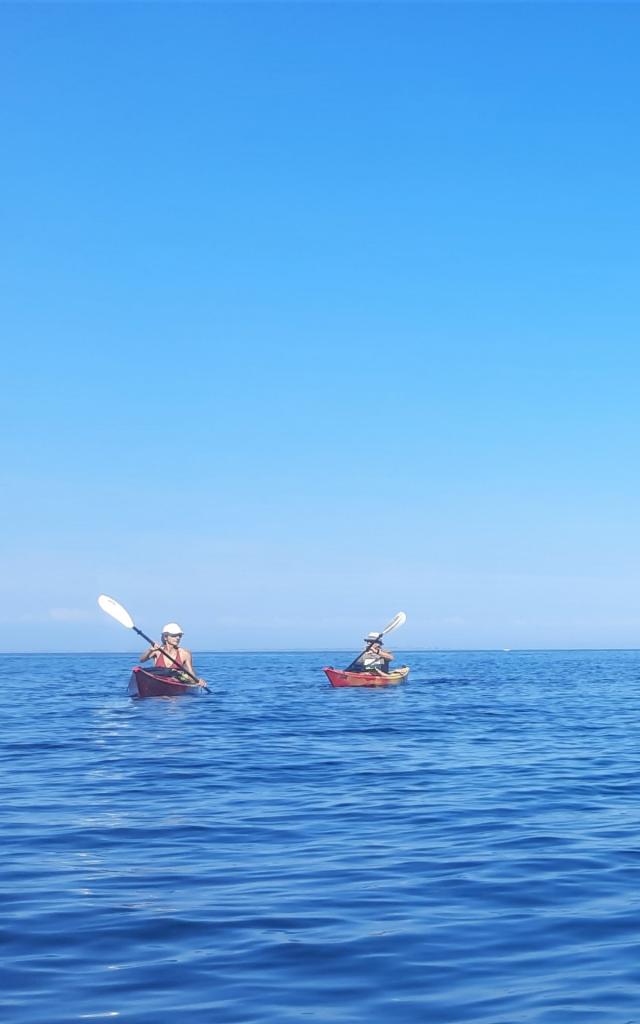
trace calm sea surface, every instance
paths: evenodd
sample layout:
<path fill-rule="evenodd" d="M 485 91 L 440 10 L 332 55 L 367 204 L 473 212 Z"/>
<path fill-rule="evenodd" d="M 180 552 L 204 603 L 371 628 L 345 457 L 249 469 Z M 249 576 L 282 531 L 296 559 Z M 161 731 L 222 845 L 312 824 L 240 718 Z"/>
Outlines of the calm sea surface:
<path fill-rule="evenodd" d="M 340 1024 L 468 1022 L 472 1024 L 623 1024 L 640 1021 L 640 652 L 442 653 L 400 655 L 413 667 L 409 684 L 386 690 L 331 690 L 320 668 L 344 663 L 345 655 L 309 653 L 199 655 L 195 665 L 215 689 L 211 696 L 134 701 L 125 694 L 132 656 L 15 655 L 0 660 L 2 798 L 0 1019 L 9 1024 L 66 1024 L 70 1022 L 265 1024 L 312 1021 Z"/>

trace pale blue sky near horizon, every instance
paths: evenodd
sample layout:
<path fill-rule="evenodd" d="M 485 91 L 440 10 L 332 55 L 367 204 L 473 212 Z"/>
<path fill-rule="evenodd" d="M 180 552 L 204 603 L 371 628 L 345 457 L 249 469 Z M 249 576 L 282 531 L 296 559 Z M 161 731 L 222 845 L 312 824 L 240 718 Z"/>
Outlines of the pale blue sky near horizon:
<path fill-rule="evenodd" d="M 640 6 L 632 4 L 3 4 L 0 9 L 3 162 L 0 171 L 4 426 L 0 650 L 138 650 L 136 639 L 97 610 L 99 592 L 117 597 L 152 636 L 168 618 L 179 620 L 193 649 L 351 648 L 403 608 L 409 621 L 393 642 L 404 648 L 640 647 L 638 349 Z"/>

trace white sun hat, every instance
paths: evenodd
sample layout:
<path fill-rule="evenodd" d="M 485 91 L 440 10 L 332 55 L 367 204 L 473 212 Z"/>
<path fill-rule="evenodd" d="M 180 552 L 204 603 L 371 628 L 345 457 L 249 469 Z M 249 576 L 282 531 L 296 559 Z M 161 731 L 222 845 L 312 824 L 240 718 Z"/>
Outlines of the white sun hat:
<path fill-rule="evenodd" d="M 171 622 L 162 627 L 162 634 L 183 634 L 184 631 L 182 629 L 176 622 Z"/>

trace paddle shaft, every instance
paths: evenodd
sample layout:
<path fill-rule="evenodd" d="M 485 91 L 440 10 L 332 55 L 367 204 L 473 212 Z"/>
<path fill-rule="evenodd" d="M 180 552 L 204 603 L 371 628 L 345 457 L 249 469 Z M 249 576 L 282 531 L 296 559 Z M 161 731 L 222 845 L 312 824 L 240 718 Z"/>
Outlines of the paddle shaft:
<path fill-rule="evenodd" d="M 162 655 L 172 662 L 185 674 L 191 677 L 196 683 L 200 684 L 200 680 L 192 673 L 188 670 L 178 661 L 170 655 L 163 649 L 162 651 Z M 154 641 L 134 625 L 132 629 L 152 646 L 158 646 Z M 208 688 L 204 688 L 209 692 Z"/>

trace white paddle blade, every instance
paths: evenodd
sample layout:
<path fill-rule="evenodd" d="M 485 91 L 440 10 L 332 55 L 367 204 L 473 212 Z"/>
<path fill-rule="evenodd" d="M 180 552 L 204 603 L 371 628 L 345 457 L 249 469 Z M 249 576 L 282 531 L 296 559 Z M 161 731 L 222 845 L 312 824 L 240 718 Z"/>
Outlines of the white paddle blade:
<path fill-rule="evenodd" d="M 98 604 L 103 611 L 127 628 L 132 629 L 134 626 L 133 620 L 127 611 L 119 603 L 109 596 L 104 595 L 100 595 L 98 599 Z"/>
<path fill-rule="evenodd" d="M 386 635 L 404 624 L 407 617 L 405 612 L 399 612 L 389 624 L 381 631 L 382 635 Z"/>

